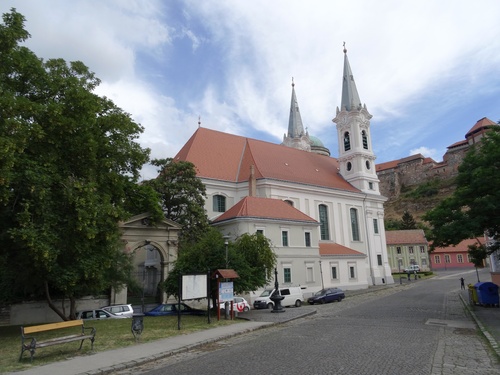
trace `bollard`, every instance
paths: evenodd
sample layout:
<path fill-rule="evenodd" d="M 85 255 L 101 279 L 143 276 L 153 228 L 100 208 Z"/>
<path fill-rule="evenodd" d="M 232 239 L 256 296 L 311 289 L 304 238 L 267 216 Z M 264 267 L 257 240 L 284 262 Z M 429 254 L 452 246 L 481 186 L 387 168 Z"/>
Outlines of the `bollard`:
<path fill-rule="evenodd" d="M 132 315 L 132 323 L 131 330 L 137 342 L 139 340 L 144 328 L 143 320 L 144 316 L 145 315 L 141 313 L 137 313 Z"/>

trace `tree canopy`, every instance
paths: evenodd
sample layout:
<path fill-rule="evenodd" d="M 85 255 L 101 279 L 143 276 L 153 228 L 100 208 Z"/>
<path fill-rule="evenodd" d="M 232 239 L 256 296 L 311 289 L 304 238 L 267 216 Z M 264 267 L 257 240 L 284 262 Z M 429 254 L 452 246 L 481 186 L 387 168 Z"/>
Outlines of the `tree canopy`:
<path fill-rule="evenodd" d="M 196 169 L 193 163 L 186 161 L 175 161 L 171 158 L 165 159 L 154 159 L 150 163 L 158 167 L 158 178 L 145 182 L 155 190 L 159 197 L 162 209 L 166 218 L 176 222 L 182 226 L 181 239 L 182 242 L 181 249 L 187 241 L 188 244 L 194 242 L 202 236 L 210 225 L 204 208 L 206 195 L 206 189 L 201 179 L 196 176 Z"/>
<path fill-rule="evenodd" d="M 233 242 L 228 242 L 227 253 L 228 268 L 233 269 L 238 273 L 239 278 L 234 280 L 234 292 L 238 294 L 253 291 L 268 284 L 271 280 L 276 262 L 276 256 L 273 251 L 269 240 L 261 234 L 246 234 L 239 237 Z M 217 269 L 226 269 L 226 249 L 225 240 L 220 232 L 213 227 L 209 227 L 198 242 L 184 248 L 179 254 L 175 264 L 165 283 L 165 290 L 168 295 L 178 295 L 178 279 L 181 274 L 211 272 Z M 215 285 L 212 285 L 212 300 L 216 295 Z"/>
<path fill-rule="evenodd" d="M 457 187 L 453 194 L 440 203 L 433 209 L 426 213 L 424 217 L 432 226 L 432 231 L 430 239 L 433 243 L 432 247 L 439 247 L 455 245 L 465 239 L 484 236 L 485 232 L 493 240 L 488 247 L 489 254 L 498 248 L 500 229 L 500 132 L 499 127 L 495 126 L 488 131 L 479 144 L 475 146 L 468 152 L 459 168 L 459 172 L 456 181 Z"/>
<path fill-rule="evenodd" d="M 417 222 L 409 211 L 405 210 L 402 216 L 401 227 L 401 229 L 406 230 L 413 229 L 417 229 Z"/>
<path fill-rule="evenodd" d="M 156 194 L 149 186 L 137 184 L 143 164 L 149 160 L 149 150 L 141 148 L 136 141 L 143 128 L 110 100 L 92 93 L 101 81 L 81 62 L 66 62 L 60 58 L 45 61 L 20 44 L 30 36 L 24 28 L 25 18 L 14 9 L 4 15 L 0 31 L 0 273 L 1 299 L 7 301 L 44 294 L 50 306 L 65 320 L 68 316 L 52 303 L 51 295 L 66 297 L 72 302 L 69 317 L 74 317 L 75 299 L 84 295 L 103 292 L 113 286 L 117 287 L 128 280 L 131 261 L 121 250 L 118 222 L 143 211 L 150 211 L 155 219 L 162 218 Z"/>

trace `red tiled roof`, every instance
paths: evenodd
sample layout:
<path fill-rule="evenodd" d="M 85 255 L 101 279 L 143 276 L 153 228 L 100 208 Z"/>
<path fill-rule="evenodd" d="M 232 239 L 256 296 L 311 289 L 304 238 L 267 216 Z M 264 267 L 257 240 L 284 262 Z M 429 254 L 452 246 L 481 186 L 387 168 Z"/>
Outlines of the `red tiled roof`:
<path fill-rule="evenodd" d="M 387 245 L 410 244 L 427 244 L 428 242 L 426 238 L 423 230 L 419 229 L 415 229 L 413 230 L 406 230 L 386 231 L 386 241 Z"/>
<path fill-rule="evenodd" d="M 229 134 L 199 127 L 193 135 L 175 157 L 174 160 L 191 161 L 196 167 L 198 177 L 203 178 L 235 182 L 248 181 L 250 174 L 250 166 L 255 165 L 255 179 L 272 179 L 350 191 L 359 191 L 344 179 L 338 172 L 338 161 L 334 158 L 271 143 Z"/>
<path fill-rule="evenodd" d="M 247 196 L 241 200 L 213 221 L 215 223 L 237 218 L 247 217 L 276 220 L 283 220 L 305 222 L 314 223 L 318 223 L 317 221 L 282 200 L 277 199 L 253 197 Z"/>
<path fill-rule="evenodd" d="M 393 169 L 397 167 L 399 162 L 399 160 L 394 160 L 392 161 L 386 162 L 378 164 L 376 164 L 376 170 L 377 172 L 389 169 Z"/>
<path fill-rule="evenodd" d="M 477 244 L 478 239 L 481 244 L 485 244 L 485 238 L 481 237 L 477 239 L 468 239 L 464 240 L 455 246 L 441 247 L 436 247 L 433 252 L 434 253 L 466 252 L 468 251 L 468 246 L 470 245 Z"/>
<path fill-rule="evenodd" d="M 467 144 L 468 144 L 468 141 L 467 140 L 464 140 L 456 142 L 455 143 L 447 147 L 449 149 L 453 148 Z"/>
<path fill-rule="evenodd" d="M 365 256 L 365 254 L 355 250 L 336 243 L 324 243 L 320 242 L 319 245 L 319 249 L 320 255 L 356 255 Z"/>
<path fill-rule="evenodd" d="M 420 154 L 416 154 L 403 158 L 383 163 L 377 164 L 376 167 L 376 171 L 378 172 L 383 171 L 388 169 L 392 169 L 396 168 L 400 164 L 413 161 L 416 160 L 423 160 L 423 164 L 434 163 L 436 163 L 433 159 L 429 157 L 424 157 L 422 154 L 418 153 Z"/>
<path fill-rule="evenodd" d="M 481 118 L 483 119 L 478 120 L 476 124 L 466 133 L 465 137 L 467 138 L 475 133 L 479 132 L 488 128 L 494 125 L 498 125 L 496 123 L 492 121 L 485 117 Z"/>
<path fill-rule="evenodd" d="M 240 278 L 239 277 L 238 273 L 235 270 L 231 269 L 218 269 L 214 271 L 213 277 L 229 278 L 228 279 Z"/>

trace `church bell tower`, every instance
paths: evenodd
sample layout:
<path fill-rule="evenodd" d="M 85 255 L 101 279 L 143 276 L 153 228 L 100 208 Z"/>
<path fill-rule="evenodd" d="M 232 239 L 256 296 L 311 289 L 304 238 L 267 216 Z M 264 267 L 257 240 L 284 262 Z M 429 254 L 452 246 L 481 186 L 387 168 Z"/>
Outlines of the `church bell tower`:
<path fill-rule="evenodd" d="M 362 106 L 357 90 L 356 86 L 347 56 L 347 51 L 344 44 L 344 62 L 341 109 L 337 107 L 336 112 L 336 116 L 332 121 L 336 124 L 338 136 L 339 151 L 338 158 L 340 169 L 340 174 L 349 182 L 354 186 L 365 193 L 380 195 L 379 188 L 379 180 L 376 173 L 375 166 L 375 161 L 376 157 L 373 152 L 370 130 L 370 120 L 372 116 L 368 111 L 364 103 Z"/>

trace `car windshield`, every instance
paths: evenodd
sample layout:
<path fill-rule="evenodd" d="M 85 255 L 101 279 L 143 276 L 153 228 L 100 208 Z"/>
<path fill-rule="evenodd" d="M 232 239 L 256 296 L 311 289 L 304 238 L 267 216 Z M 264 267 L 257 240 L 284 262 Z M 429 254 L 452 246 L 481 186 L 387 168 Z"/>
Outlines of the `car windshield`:
<path fill-rule="evenodd" d="M 326 292 L 326 290 L 321 290 L 317 292 L 313 295 L 317 296 L 320 296 L 325 294 Z"/>
<path fill-rule="evenodd" d="M 273 290 L 264 290 L 262 294 L 261 293 L 260 297 L 265 297 L 270 296 Z"/>

